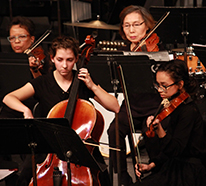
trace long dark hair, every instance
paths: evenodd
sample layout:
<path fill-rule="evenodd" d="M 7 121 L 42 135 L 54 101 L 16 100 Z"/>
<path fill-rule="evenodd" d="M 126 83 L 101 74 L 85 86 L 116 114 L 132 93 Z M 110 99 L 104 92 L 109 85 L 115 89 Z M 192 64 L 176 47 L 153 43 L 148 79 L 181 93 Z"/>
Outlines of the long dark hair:
<path fill-rule="evenodd" d="M 184 61 L 180 60 L 174 60 L 164 63 L 158 67 L 157 72 L 162 71 L 167 72 L 173 80 L 174 82 L 178 82 L 182 80 L 184 81 L 184 85 L 183 87 L 187 93 L 189 93 L 193 98 L 194 99 L 198 91 L 199 87 L 197 80 L 192 76 L 189 75 L 188 68 L 187 64 Z"/>

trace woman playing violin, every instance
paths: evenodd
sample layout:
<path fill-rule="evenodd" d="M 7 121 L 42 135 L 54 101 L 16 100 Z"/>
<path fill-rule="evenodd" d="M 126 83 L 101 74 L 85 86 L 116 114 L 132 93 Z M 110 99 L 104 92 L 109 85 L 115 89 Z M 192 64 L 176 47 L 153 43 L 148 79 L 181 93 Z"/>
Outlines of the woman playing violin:
<path fill-rule="evenodd" d="M 39 100 L 39 108 L 41 111 L 40 117 L 46 117 L 51 108 L 59 102 L 68 99 L 73 81 L 75 73 L 78 73 L 78 79 L 82 81 L 80 83 L 78 97 L 87 100 L 92 97 L 99 103 L 108 110 L 118 113 L 119 109 L 119 105 L 117 99 L 113 96 L 109 94 L 103 89 L 98 85 L 94 83 L 87 69 L 82 67 L 78 72 L 72 69 L 78 60 L 79 50 L 79 46 L 77 41 L 70 37 L 62 36 L 57 38 L 53 41 L 49 52 L 52 63 L 54 63 L 56 69 L 52 72 L 34 79 L 29 82 L 21 88 L 12 92 L 5 96 L 3 102 L 11 108 L 18 111 L 23 113 L 24 118 L 33 118 L 32 111 L 26 106 L 21 102 L 26 99 L 32 96 Z"/>
<path fill-rule="evenodd" d="M 11 47 L 15 53 L 25 53 L 23 52 L 27 49 L 34 43 L 35 39 L 35 25 L 32 20 L 22 16 L 17 16 L 13 18 L 9 26 L 9 35 L 7 38 L 11 45 Z M 44 65 L 45 66 L 41 65 L 37 58 L 33 57 L 30 57 L 29 60 L 29 64 L 31 72 L 34 78 L 39 76 L 43 73 L 44 74 L 48 71 L 50 67 L 50 63 L 45 62 Z"/>
<path fill-rule="evenodd" d="M 9 26 L 9 35 L 7 38 L 10 43 L 12 48 L 15 53 L 23 53 L 27 49 L 34 43 L 35 39 L 35 26 L 32 20 L 22 16 L 17 16 L 12 19 L 12 20 Z M 43 66 L 38 64 L 40 64 L 40 62 L 35 57 L 31 56 L 30 58 L 29 56 L 29 67 L 33 78 L 35 78 L 50 71 L 52 67 L 51 62 L 47 60 L 44 60 L 45 62 Z M 7 106 L 3 105 L 1 110 L 0 108 L 0 118 L 21 118 L 23 117 L 22 113 L 9 109 Z M 34 109 L 33 108 L 36 103 L 36 101 L 32 98 L 27 100 L 26 99 L 25 103 L 30 109 Z"/>
<path fill-rule="evenodd" d="M 181 93 L 188 92 L 188 97 L 176 108 L 170 114 L 168 117 L 169 123 L 166 131 L 164 124 L 164 120 L 160 122 L 160 119 L 154 119 L 154 116 L 149 116 L 146 123 L 148 127 L 152 123 L 155 129 L 156 134 L 154 138 L 146 139 L 146 146 L 150 156 L 149 164 L 142 164 L 138 166 L 136 164 L 136 173 L 139 178 L 142 172 L 153 172 L 149 176 L 143 179 L 141 183 L 135 183 L 134 186 L 142 185 L 146 186 L 153 185 L 163 186 L 167 185 L 174 186 L 180 185 L 189 186 L 189 185 L 202 186 L 206 184 L 206 170 L 203 164 L 206 150 L 204 134 L 205 128 L 203 120 L 197 106 L 192 99 L 193 98 L 198 87 L 198 85 L 193 77 L 189 77 L 187 65 L 183 61 L 175 60 L 161 65 L 158 69 L 156 75 L 156 82 L 155 87 L 158 91 L 162 99 L 167 99 L 172 100 L 179 97 Z M 149 138 L 146 135 L 145 138 Z"/>
<path fill-rule="evenodd" d="M 155 22 L 151 14 L 143 7 L 131 5 L 123 9 L 120 15 L 120 34 L 124 40 L 130 41 L 126 48 L 121 49 L 127 51 L 132 51 L 135 46 L 146 36 L 148 31 L 154 27 Z M 147 93 L 140 94 L 129 94 L 130 104 L 135 129 L 142 130 L 142 123 L 149 115 L 154 114 L 160 103 L 161 99 L 158 94 L 152 93 Z M 120 110 L 118 114 L 120 141 L 120 146 L 125 149 L 126 149 L 125 139 L 127 135 L 131 133 L 126 108 L 124 100 Z M 121 174 L 121 185 L 127 186 L 133 182 L 131 177 L 127 171 L 126 150 L 120 152 Z M 111 146 L 115 146 L 116 142 L 115 131 L 115 119 L 110 125 L 108 132 L 109 138 L 109 142 Z M 112 160 L 114 168 L 114 172 L 117 172 L 117 163 L 116 152 L 112 151 L 111 150 L 110 157 Z M 154 45 L 146 48 L 149 53 L 158 48 L 157 38 L 153 43 Z"/>
<path fill-rule="evenodd" d="M 144 39 L 148 32 L 155 26 L 155 22 L 152 16 L 144 7 L 131 5 L 131 6 L 126 7 L 120 14 L 120 30 L 119 30 L 121 37 L 125 40 L 129 41 L 130 44 L 129 44 L 127 49 L 131 51 L 137 46 L 142 39 Z M 142 47 L 142 50 L 141 48 L 137 51 L 149 51 L 147 52 L 159 51 L 159 47 L 158 46 L 159 42 L 159 38 L 154 32 L 146 41 L 146 47 Z"/>
<path fill-rule="evenodd" d="M 11 21 L 9 25 L 9 35 L 7 38 L 10 43 L 12 50 L 16 53 L 23 53 L 27 49 L 34 43 L 35 39 L 35 25 L 32 20 L 31 20 L 26 17 L 20 16 L 15 16 Z M 39 76 L 48 72 L 50 67 L 50 63 L 49 62 L 45 60 L 45 62 L 43 66 L 38 66 L 39 61 L 33 57 L 29 57 L 29 66 L 31 73 L 31 75 L 35 78 Z M 1 103 L 0 110 L 0 118 L 21 118 L 23 117 L 22 113 L 13 110 L 9 108 Z M 6 185 L 10 185 L 8 184 L 14 185 L 15 180 L 18 175 L 14 174 L 5 179 L 6 183 Z M 24 105 L 25 104 L 31 109 L 33 109 L 34 105 L 38 102 L 32 98 L 29 99 L 24 101 Z M 15 156 L 11 158 L 15 160 L 18 161 Z M 25 157 L 21 156 L 22 161 Z M 5 158 L 8 159 L 12 159 L 9 157 Z"/>

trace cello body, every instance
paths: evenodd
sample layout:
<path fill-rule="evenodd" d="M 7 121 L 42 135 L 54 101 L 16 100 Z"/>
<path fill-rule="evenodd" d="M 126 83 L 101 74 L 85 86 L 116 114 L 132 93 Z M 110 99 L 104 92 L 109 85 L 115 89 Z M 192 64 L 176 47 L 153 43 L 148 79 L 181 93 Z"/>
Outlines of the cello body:
<path fill-rule="evenodd" d="M 98 142 L 100 138 L 103 131 L 104 125 L 104 120 L 100 112 L 96 110 L 92 104 L 88 101 L 80 99 L 77 99 L 76 105 L 71 128 L 76 131 L 80 138 L 85 140 L 88 139 L 92 139 L 97 142 Z M 61 160 L 54 154 L 48 154 L 47 157 L 43 163 L 37 165 L 37 186 L 47 185 L 48 186 L 54 186 L 53 181 L 53 173 L 56 168 L 61 171 L 61 186 L 68 186 L 68 175 L 67 162 Z M 100 183 L 98 179 L 98 172 L 94 170 L 93 175 L 90 168 L 76 165 L 70 162 L 71 176 L 71 185 L 74 186 L 78 185 L 79 186 L 100 186 Z M 50 111 L 47 117 L 50 118 L 63 118 L 66 108 L 67 108 L 68 100 L 63 100 L 65 101 L 60 102 L 53 107 Z M 93 147 L 89 146 L 88 145 L 87 148 L 92 155 Z M 33 178 L 29 185 L 29 186 L 33 186 Z M 95 176 L 95 179 L 92 177 Z"/>

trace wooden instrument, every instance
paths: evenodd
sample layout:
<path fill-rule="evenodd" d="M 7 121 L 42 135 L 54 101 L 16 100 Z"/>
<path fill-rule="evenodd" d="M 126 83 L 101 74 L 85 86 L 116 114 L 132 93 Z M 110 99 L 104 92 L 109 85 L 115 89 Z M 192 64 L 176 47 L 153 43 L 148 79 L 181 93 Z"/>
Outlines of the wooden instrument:
<path fill-rule="evenodd" d="M 159 39 L 157 35 L 153 33 L 157 28 L 166 18 L 169 14 L 171 12 L 166 12 L 165 15 L 163 15 L 157 23 L 150 31 L 146 36 L 146 37 L 141 40 L 132 50 L 133 52 L 140 51 L 144 51 L 141 49 L 145 44 L 147 49 L 147 44 L 148 46 L 148 50 L 146 51 L 151 52 L 159 51 L 157 44 L 159 43 Z"/>
<path fill-rule="evenodd" d="M 47 118 L 59 118 L 66 117 L 71 124 L 71 128 L 74 129 L 81 139 L 85 140 L 90 139 L 95 140 L 93 141 L 98 142 L 102 133 L 104 125 L 104 121 L 101 113 L 97 111 L 89 101 L 78 99 L 77 98 L 79 86 L 78 72 L 76 72 L 71 89 L 70 95 L 68 100 L 61 101 L 52 108 L 48 114 Z M 87 167 L 76 165 L 71 163 L 69 168 L 67 162 L 61 160 L 54 154 L 48 154 L 47 158 L 42 164 L 38 165 L 37 174 L 37 182 L 38 186 L 42 185 L 46 185 L 53 186 L 53 177 L 56 171 L 61 171 L 60 185 L 63 186 L 73 185 L 84 186 L 99 186 L 100 184 L 98 177 L 98 171 L 91 169 Z M 86 58 L 88 61 L 88 56 L 84 56 L 79 62 L 78 65 L 78 69 L 82 67 Z M 93 151 L 93 146 L 87 146 L 91 154 Z M 29 186 L 33 185 L 32 180 Z M 88 47 L 90 51 L 93 47 Z M 90 53 L 85 50 L 88 55 Z M 88 43 L 88 36 L 86 40 Z"/>
<path fill-rule="evenodd" d="M 146 134 L 150 139 L 150 137 L 154 137 L 155 135 L 155 133 L 154 128 L 155 130 L 154 124 L 152 124 L 155 119 L 159 119 L 160 122 L 174 111 L 181 103 L 189 97 L 189 94 L 186 92 L 181 93 L 179 96 L 178 96 L 170 101 L 170 102 L 165 104 L 165 108 L 163 108 L 159 114 L 155 116 L 150 125 L 148 131 L 147 129 Z M 160 103 L 163 104 L 165 103 Z"/>

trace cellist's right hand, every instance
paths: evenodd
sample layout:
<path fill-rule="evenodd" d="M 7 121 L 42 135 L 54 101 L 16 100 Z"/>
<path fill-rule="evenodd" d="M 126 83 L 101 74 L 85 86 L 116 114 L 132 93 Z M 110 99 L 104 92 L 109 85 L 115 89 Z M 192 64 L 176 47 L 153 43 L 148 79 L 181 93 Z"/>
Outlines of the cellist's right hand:
<path fill-rule="evenodd" d="M 26 108 L 23 113 L 25 119 L 27 119 L 34 118 L 32 113 L 30 109 L 26 107 Z"/>
<path fill-rule="evenodd" d="M 148 172 L 152 170 L 155 166 L 156 165 L 152 162 L 149 164 L 137 164 L 135 165 L 135 169 L 136 175 L 140 178 L 143 172 Z"/>

